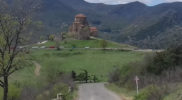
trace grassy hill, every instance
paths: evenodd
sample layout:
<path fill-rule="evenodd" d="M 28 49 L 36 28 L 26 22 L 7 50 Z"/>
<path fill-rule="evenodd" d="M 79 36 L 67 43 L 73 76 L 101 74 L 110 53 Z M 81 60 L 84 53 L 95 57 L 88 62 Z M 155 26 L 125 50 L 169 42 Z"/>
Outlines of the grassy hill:
<path fill-rule="evenodd" d="M 87 47 L 92 48 L 102 48 L 101 44 L 102 40 L 103 39 L 98 39 L 82 40 L 76 40 L 68 39 L 70 40 L 66 40 L 62 41 L 59 43 L 61 47 L 68 48 L 72 48 L 74 46 L 76 48 L 83 48 Z M 111 41 L 107 40 L 107 42 L 106 40 L 107 44 L 106 48 L 121 48 L 132 49 L 136 48 L 136 47 L 125 44 L 121 44 Z M 52 41 L 48 41 L 47 43 L 43 44 L 37 44 L 32 46 L 37 46 L 39 47 L 44 46 L 48 47 L 52 46 L 56 46 L 56 42 Z"/>
<path fill-rule="evenodd" d="M 122 67 L 130 62 L 135 61 L 141 60 L 143 58 L 144 54 L 143 52 L 125 51 L 121 50 L 113 50 L 91 49 L 74 49 L 71 47 L 75 44 L 76 48 L 83 48 L 87 47 L 94 48 L 100 48 L 100 42 L 103 40 L 97 39 L 95 39 L 91 40 L 70 40 L 64 41 L 60 43 L 60 46 L 64 46 L 66 49 L 59 50 L 53 49 L 31 49 L 30 47 L 30 54 L 25 56 L 28 56 L 30 60 L 30 64 L 31 62 L 33 63 L 28 65 L 23 69 L 18 71 L 12 75 L 11 74 L 10 81 L 10 92 L 9 97 L 18 98 L 17 100 L 23 100 L 25 99 L 20 99 L 24 94 L 21 93 L 29 93 L 32 97 L 29 96 L 29 100 L 35 99 L 34 97 L 38 97 L 44 95 L 44 91 L 52 91 L 50 87 L 52 86 L 55 87 L 54 85 L 55 80 L 57 80 L 57 75 L 62 74 L 60 73 L 70 74 L 72 70 L 73 71 L 74 71 L 78 74 L 84 70 L 82 69 L 86 69 L 88 71 L 89 75 L 96 75 L 100 81 L 104 82 L 108 80 L 109 73 L 110 73 L 114 66 L 115 67 Z M 127 45 L 115 43 L 116 42 L 107 41 L 107 47 L 110 48 L 135 48 L 135 47 Z M 49 47 L 50 46 L 54 46 L 55 42 L 48 41 L 47 43 L 43 44 L 36 44 L 31 46 L 31 47 L 36 46 L 40 47 L 43 46 Z M 36 64 L 32 62 L 34 62 L 39 63 L 41 67 L 39 72 L 41 74 L 38 76 L 35 74 Z M 56 94 L 51 94 L 51 98 L 56 97 Z M 0 97 L 2 97 L 2 89 L 0 89 Z M 62 77 L 58 77 L 59 80 Z M 64 78 L 60 80 L 64 80 L 66 78 Z M 37 99 L 38 100 L 43 100 L 41 99 Z M 53 93 L 57 93 L 59 92 L 55 92 Z M 73 99 L 69 99 L 67 100 L 71 100 Z M 65 92 L 64 90 L 63 93 Z"/>
<path fill-rule="evenodd" d="M 115 66 L 119 66 L 121 67 L 126 64 L 132 61 L 139 60 L 143 57 L 144 54 L 140 52 L 128 51 L 133 49 L 137 47 L 124 44 L 120 44 L 115 42 L 110 41 L 106 41 L 107 43 L 107 47 L 105 48 L 111 48 L 128 49 L 125 51 L 119 50 L 104 50 L 103 52 L 101 45 L 101 41 L 104 41 L 101 39 L 96 38 L 98 39 L 84 40 L 73 40 L 71 39 L 60 42 L 60 46 L 66 48 L 58 51 L 58 50 L 53 49 L 32 49 L 31 51 L 31 55 L 32 59 L 38 62 L 42 66 L 46 68 L 50 67 L 51 65 L 51 68 L 59 68 L 56 70 L 59 70 L 65 72 L 69 72 L 74 71 L 78 72 L 84 70 L 82 69 L 87 69 L 90 74 L 92 74 L 96 75 L 102 79 L 100 80 L 102 80 L 106 81 L 110 70 Z M 32 46 L 35 46 L 40 47 L 44 46 L 48 48 L 57 44 L 53 41 L 49 41 L 44 44 L 36 44 Z M 86 49 L 81 49 L 86 47 L 90 47 Z M 91 49 L 93 48 L 101 48 L 101 49 Z M 76 49 L 77 48 L 82 48 L 80 49 Z M 75 49 L 72 48 L 74 46 Z"/>
<path fill-rule="evenodd" d="M 108 51 L 83 49 L 83 50 L 76 49 L 72 51 L 68 50 L 63 50 L 59 51 L 52 49 L 35 49 L 31 51 L 31 57 L 32 61 L 35 61 L 41 65 L 40 74 L 40 76 L 36 76 L 35 73 L 35 65 L 28 66 L 12 75 L 10 79 L 11 83 L 17 83 L 24 87 L 25 86 L 32 86 L 38 88 L 45 86 L 49 83 L 44 81 L 49 74 L 55 75 L 58 72 L 64 72 L 69 73 L 74 70 L 75 71 L 79 73 L 80 72 L 84 69 L 88 70 L 88 71 L 90 75 L 95 75 L 102 81 L 107 81 L 109 73 L 113 68 L 114 67 L 122 67 L 130 62 L 135 61 L 141 60 L 143 58 L 144 54 L 145 53 L 140 52 L 128 51 Z M 40 84 L 39 81 L 43 81 Z"/>
<path fill-rule="evenodd" d="M 73 70 L 78 72 L 83 70 L 81 69 L 87 69 L 90 74 L 97 75 L 102 80 L 106 80 L 108 76 L 107 76 L 114 66 L 119 66 L 121 67 L 126 64 L 132 61 L 139 60 L 141 59 L 143 54 L 138 52 L 131 52 L 113 51 L 87 50 L 75 50 L 71 51 L 67 50 L 60 51 L 52 50 L 35 50 L 31 52 L 36 61 L 40 63 L 43 67 L 42 72 L 44 68 L 52 67 L 50 68 L 53 68 L 54 67 L 61 71 L 67 72 L 71 72 Z"/>

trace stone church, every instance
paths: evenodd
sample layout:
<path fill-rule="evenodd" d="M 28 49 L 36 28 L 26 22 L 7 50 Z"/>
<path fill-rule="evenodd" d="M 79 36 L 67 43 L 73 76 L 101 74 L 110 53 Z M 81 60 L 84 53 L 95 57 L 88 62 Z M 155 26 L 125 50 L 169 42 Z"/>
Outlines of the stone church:
<path fill-rule="evenodd" d="M 69 31 L 69 36 L 73 37 L 73 38 L 81 40 L 85 40 L 89 39 L 90 36 L 96 36 L 97 34 L 97 28 L 95 27 L 90 27 L 88 23 L 87 18 L 86 16 L 82 14 L 79 14 L 75 16 L 75 19 L 72 25 L 70 26 Z"/>

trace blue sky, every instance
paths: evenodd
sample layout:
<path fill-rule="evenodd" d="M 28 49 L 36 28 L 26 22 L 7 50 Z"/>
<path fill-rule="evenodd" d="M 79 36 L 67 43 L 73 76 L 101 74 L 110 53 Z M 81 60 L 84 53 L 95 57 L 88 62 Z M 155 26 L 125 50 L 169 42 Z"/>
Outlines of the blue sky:
<path fill-rule="evenodd" d="M 139 1 L 144 3 L 150 6 L 156 5 L 161 3 L 172 2 L 181 1 L 182 3 L 182 0 L 84 0 L 86 1 L 94 3 L 99 3 L 112 4 L 125 4 L 130 2 Z"/>

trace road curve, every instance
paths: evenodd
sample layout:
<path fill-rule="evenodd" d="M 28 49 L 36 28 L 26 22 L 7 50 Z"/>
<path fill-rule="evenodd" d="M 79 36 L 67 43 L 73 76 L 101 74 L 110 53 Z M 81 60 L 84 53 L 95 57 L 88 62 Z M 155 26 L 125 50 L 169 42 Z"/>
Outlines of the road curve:
<path fill-rule="evenodd" d="M 121 100 L 121 98 L 114 93 L 105 88 L 104 84 L 102 83 L 92 83 L 88 84 L 83 84 L 79 86 L 79 100 Z"/>

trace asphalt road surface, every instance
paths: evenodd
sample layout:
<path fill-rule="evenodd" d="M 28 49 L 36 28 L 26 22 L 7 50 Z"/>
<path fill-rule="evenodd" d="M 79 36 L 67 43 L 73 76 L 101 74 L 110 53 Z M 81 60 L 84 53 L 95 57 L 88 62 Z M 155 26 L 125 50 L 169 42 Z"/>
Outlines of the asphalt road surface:
<path fill-rule="evenodd" d="M 114 93 L 107 89 L 105 87 L 103 83 L 93 83 L 89 84 L 83 84 L 79 86 L 79 100 L 121 100 L 121 98 Z"/>

